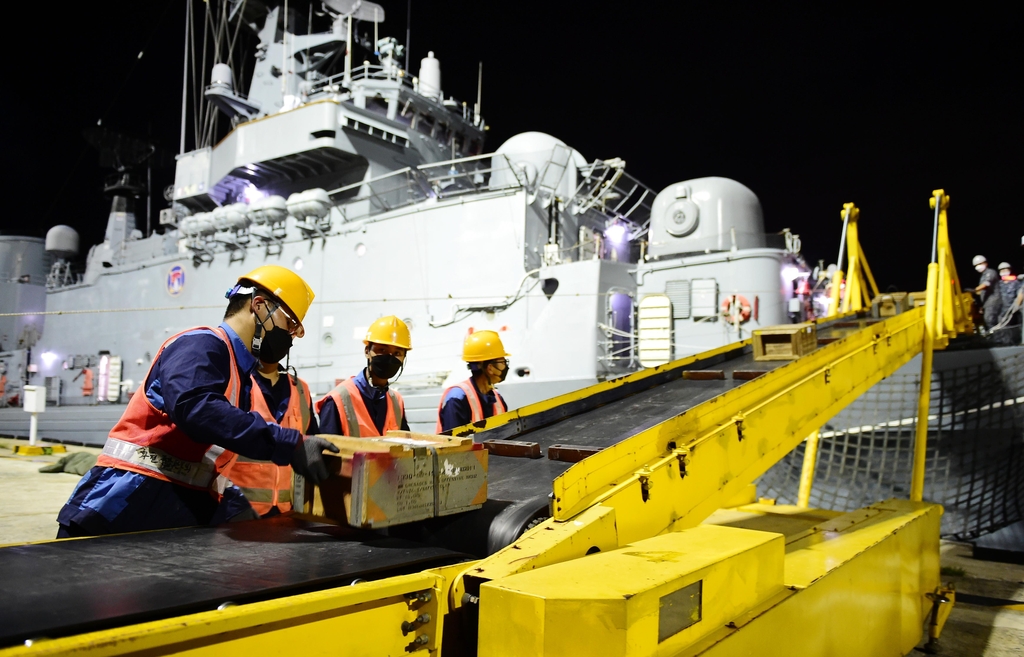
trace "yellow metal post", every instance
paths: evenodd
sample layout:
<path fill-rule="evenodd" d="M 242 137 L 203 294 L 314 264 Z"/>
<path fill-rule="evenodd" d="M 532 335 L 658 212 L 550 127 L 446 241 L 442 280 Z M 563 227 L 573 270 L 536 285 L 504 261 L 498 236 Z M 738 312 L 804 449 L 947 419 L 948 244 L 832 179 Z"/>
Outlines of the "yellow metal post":
<path fill-rule="evenodd" d="M 915 438 L 914 455 L 910 497 L 911 501 L 922 501 L 923 495 L 928 427 L 928 419 L 930 398 L 937 291 L 939 267 L 934 261 L 928 267 L 928 281 L 926 294 L 925 323 L 923 341 L 921 373 Z"/>
<path fill-rule="evenodd" d="M 797 506 L 803 508 L 808 508 L 809 502 L 809 498 L 813 484 L 814 475 L 816 467 L 817 457 L 820 438 L 820 431 L 813 431 L 806 440 L 805 448 L 798 494 Z"/>
<path fill-rule="evenodd" d="M 844 214 L 849 217 L 846 236 L 846 251 L 848 266 L 841 310 L 842 313 L 861 310 L 862 285 L 858 227 L 859 209 L 852 203 L 846 203 L 844 207 Z"/>
<path fill-rule="evenodd" d="M 843 219 L 843 225 L 839 251 L 836 263 L 836 269 L 832 278 L 830 294 L 830 302 L 827 317 L 837 316 L 840 312 L 841 293 L 844 275 L 842 270 L 844 250 L 846 245 L 847 231 L 853 204 L 845 204 L 844 209 L 841 215 Z"/>
<path fill-rule="evenodd" d="M 832 280 L 829 311 L 827 316 L 832 317 L 852 311 L 859 311 L 870 306 L 872 300 L 880 293 L 859 241 L 858 221 L 859 217 L 859 210 L 854 203 L 845 203 L 841 214 L 843 225 L 839 254 Z M 843 289 L 844 273 L 842 269 L 844 252 L 848 262 L 848 268 L 845 275 L 845 289 Z"/>
<path fill-rule="evenodd" d="M 831 317 L 839 315 L 839 311 L 841 299 L 841 293 L 844 274 L 841 269 L 836 269 L 833 275 L 831 284 L 829 310 L 826 316 Z"/>

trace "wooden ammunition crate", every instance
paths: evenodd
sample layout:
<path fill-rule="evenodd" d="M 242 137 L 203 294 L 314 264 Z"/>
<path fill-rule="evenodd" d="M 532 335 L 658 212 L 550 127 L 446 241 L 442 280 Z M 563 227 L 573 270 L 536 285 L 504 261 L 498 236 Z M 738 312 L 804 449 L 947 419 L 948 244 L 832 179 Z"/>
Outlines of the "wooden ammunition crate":
<path fill-rule="evenodd" d="M 753 330 L 753 353 L 755 361 L 794 360 L 817 348 L 816 326 L 814 322 L 806 322 L 798 324 L 774 326 Z"/>
<path fill-rule="evenodd" d="M 894 292 L 878 295 L 872 301 L 872 316 L 875 318 L 884 318 L 891 317 L 906 311 L 913 307 L 911 303 L 910 294 L 903 292 Z"/>
<path fill-rule="evenodd" d="M 331 476 L 317 488 L 305 482 L 296 486 L 295 507 L 305 514 L 333 520 L 362 528 L 379 528 L 476 509 L 486 501 L 488 451 L 471 439 L 392 431 L 382 438 L 352 438 L 343 436 L 319 435 L 341 448 L 341 454 L 323 453 Z"/>

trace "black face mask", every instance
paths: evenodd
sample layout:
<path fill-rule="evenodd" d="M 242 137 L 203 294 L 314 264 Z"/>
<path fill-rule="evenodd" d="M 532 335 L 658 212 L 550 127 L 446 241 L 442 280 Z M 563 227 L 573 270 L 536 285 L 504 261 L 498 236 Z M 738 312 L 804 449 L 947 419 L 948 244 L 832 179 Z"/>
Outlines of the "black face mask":
<path fill-rule="evenodd" d="M 252 345 L 252 353 L 259 360 L 266 363 L 278 363 L 287 356 L 293 343 L 293 338 L 288 331 L 277 326 L 272 323 L 271 328 L 263 336 L 265 320 L 261 322 L 256 318 L 256 327 Z M 272 313 L 266 318 L 273 322 Z"/>
<path fill-rule="evenodd" d="M 385 354 L 381 355 L 374 355 L 368 360 L 368 364 L 371 374 L 378 379 L 390 379 L 396 375 L 403 366 L 403 362 L 398 358 L 391 354 Z"/>
<path fill-rule="evenodd" d="M 497 381 L 493 385 L 503 382 L 506 378 L 510 369 L 506 361 L 505 363 L 502 363 L 504 366 Z M 498 367 L 500 365 L 495 364 L 495 367 Z"/>

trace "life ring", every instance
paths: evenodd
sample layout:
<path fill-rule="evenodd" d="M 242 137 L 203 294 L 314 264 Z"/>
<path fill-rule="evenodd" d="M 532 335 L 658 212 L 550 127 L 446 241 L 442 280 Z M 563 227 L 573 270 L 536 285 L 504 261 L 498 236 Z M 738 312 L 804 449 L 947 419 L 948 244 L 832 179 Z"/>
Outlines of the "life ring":
<path fill-rule="evenodd" d="M 730 323 L 735 323 L 737 322 L 744 323 L 750 320 L 751 314 L 751 306 L 748 300 L 742 295 L 729 295 L 724 298 L 721 304 L 722 313 L 724 318 Z"/>

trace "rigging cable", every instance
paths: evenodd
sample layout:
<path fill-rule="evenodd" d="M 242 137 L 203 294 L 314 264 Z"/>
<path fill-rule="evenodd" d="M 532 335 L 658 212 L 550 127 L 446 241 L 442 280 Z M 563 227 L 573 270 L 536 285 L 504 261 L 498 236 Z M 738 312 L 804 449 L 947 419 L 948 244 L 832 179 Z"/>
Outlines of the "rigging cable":
<path fill-rule="evenodd" d="M 180 138 L 179 154 L 185 153 L 185 141 L 187 117 L 187 95 L 189 52 L 189 45 L 191 21 L 191 2 L 187 2 L 185 16 L 185 34 L 183 64 L 183 77 Z"/>
<path fill-rule="evenodd" d="M 203 91 L 203 80 L 205 80 L 206 60 L 208 41 L 208 37 L 212 20 L 209 4 L 204 2 L 203 36 L 202 55 L 200 70 L 200 78 L 196 80 L 197 86 L 197 102 Z M 209 112 L 209 103 L 200 103 L 200 118 L 197 135 L 197 148 L 205 147 L 205 135 Z"/>
<path fill-rule="evenodd" d="M 198 79 L 196 73 L 196 57 L 195 40 L 196 32 L 194 24 L 194 13 L 192 9 L 192 2 L 189 0 L 188 4 L 189 10 L 189 21 L 192 26 L 192 30 L 189 37 L 189 43 L 191 50 L 191 59 L 193 94 L 193 124 L 194 148 L 200 148 L 200 111 L 201 107 L 199 103 Z"/>
<path fill-rule="evenodd" d="M 233 91 L 239 94 L 241 80 L 241 76 L 236 73 L 233 59 L 234 47 L 236 43 L 240 29 L 242 23 L 247 0 L 243 0 L 240 8 L 238 12 L 238 19 L 233 37 L 229 40 L 227 57 L 228 63 L 232 70 L 233 80 Z M 239 70 L 245 65 L 240 56 Z"/>

